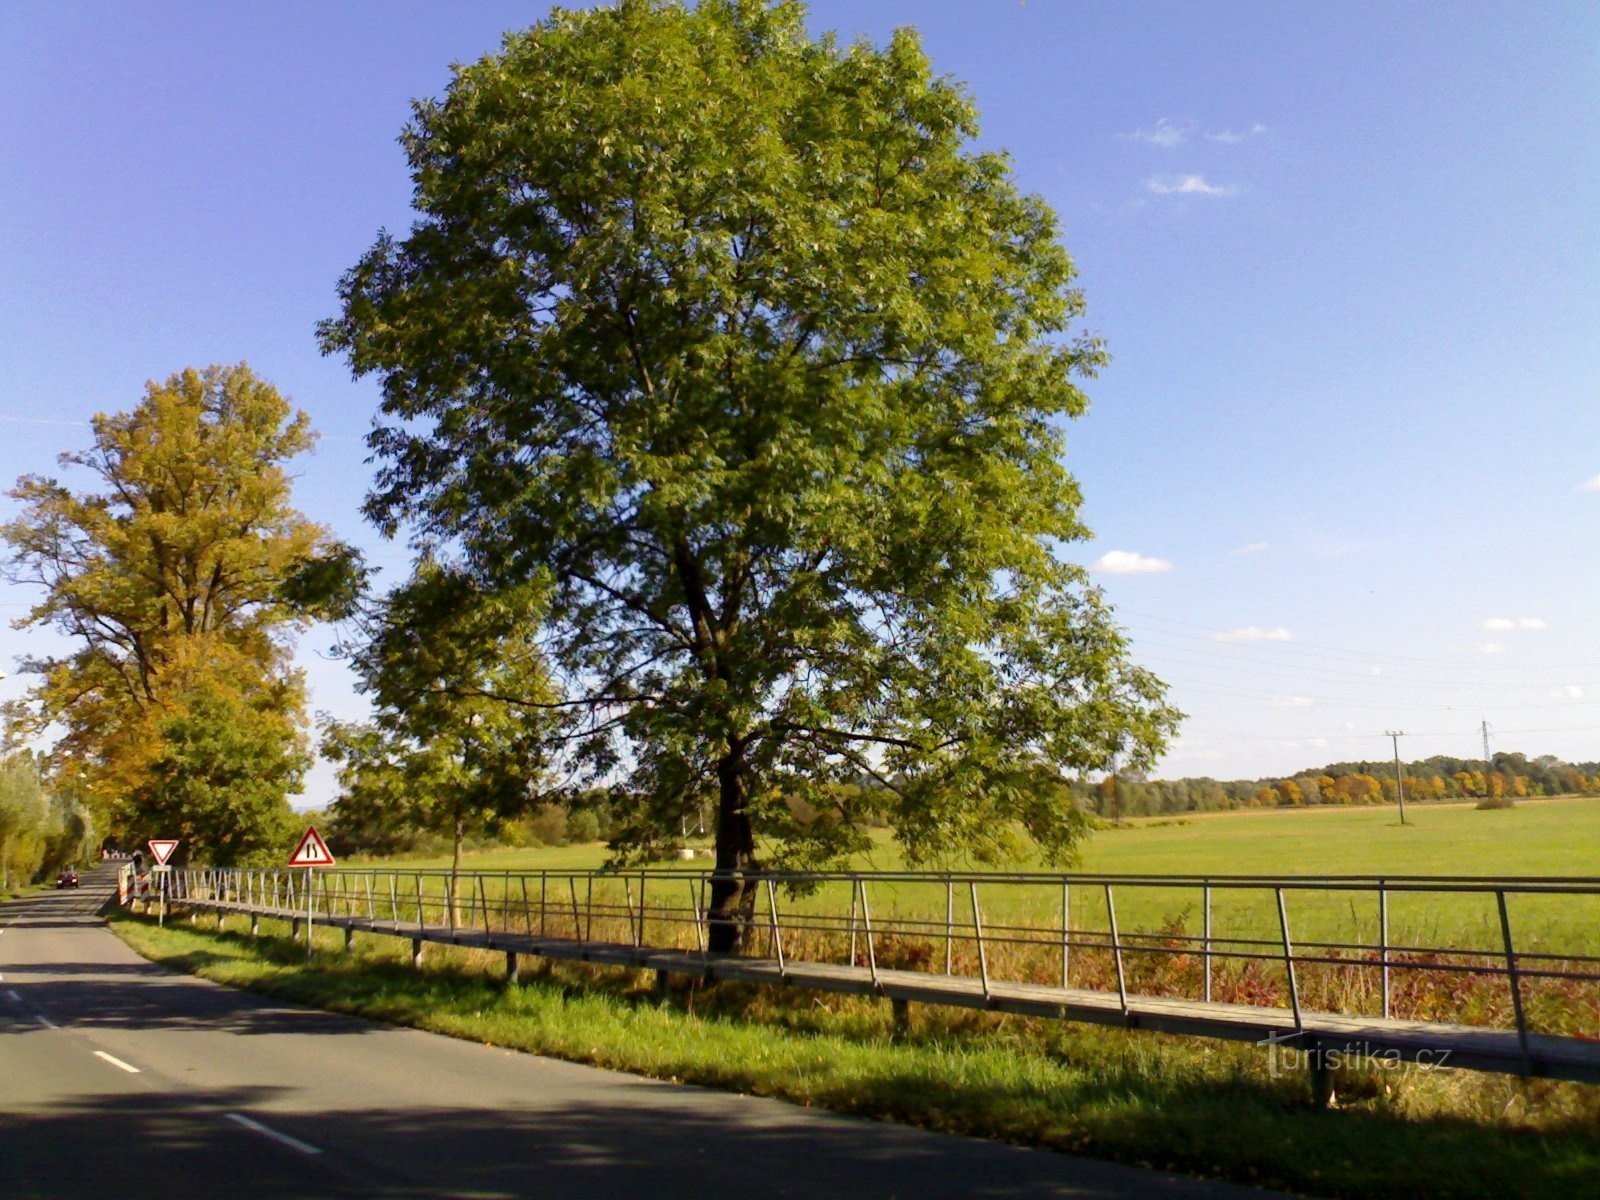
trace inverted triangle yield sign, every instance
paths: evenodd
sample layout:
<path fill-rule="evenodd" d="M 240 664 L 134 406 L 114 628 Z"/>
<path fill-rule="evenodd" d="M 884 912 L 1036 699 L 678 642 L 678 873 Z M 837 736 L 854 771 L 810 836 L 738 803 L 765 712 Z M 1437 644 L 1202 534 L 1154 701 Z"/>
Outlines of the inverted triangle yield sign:
<path fill-rule="evenodd" d="M 168 861 L 180 843 L 180 839 L 152 839 L 147 841 L 157 865 L 165 865 Z"/>
<path fill-rule="evenodd" d="M 313 826 L 308 828 L 287 863 L 292 867 L 325 867 L 334 865 L 335 860 L 324 841 Z"/>

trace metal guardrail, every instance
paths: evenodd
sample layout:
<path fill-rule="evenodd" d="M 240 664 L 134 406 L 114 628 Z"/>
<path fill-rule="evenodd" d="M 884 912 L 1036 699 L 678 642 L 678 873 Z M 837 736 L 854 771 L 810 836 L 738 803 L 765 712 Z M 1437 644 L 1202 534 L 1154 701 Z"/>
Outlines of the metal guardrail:
<path fill-rule="evenodd" d="M 1417 1062 L 1436 1050 L 1468 1067 L 1600 1081 L 1600 955 L 1589 952 L 1600 925 L 1600 877 L 1257 876 L 919 872 L 743 873 L 742 957 L 710 953 L 712 871 L 683 870 L 476 872 L 336 868 L 322 871 L 197 869 L 170 873 L 169 900 L 180 907 L 262 916 L 344 928 L 411 938 L 415 957 L 426 942 L 444 942 L 519 953 L 612 962 L 710 978 L 740 978 L 887 995 L 898 1003 L 958 1004 L 1226 1036 L 1387 1047 Z M 1438 897 L 1470 897 L 1484 912 L 1453 944 L 1436 944 L 1391 927 L 1394 907 Z M 1543 920 L 1537 937 L 1512 919 L 1523 912 Z M 1553 944 L 1563 927 L 1583 944 L 1567 951 Z M 1547 1028 L 1535 1028 L 1530 993 Z"/>

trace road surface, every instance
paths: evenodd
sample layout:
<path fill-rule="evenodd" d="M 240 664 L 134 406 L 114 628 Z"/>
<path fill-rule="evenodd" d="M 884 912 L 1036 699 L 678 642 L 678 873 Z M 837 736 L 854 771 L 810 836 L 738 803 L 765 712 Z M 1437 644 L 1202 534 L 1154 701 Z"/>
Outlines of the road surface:
<path fill-rule="evenodd" d="M 659 1082 L 287 1005 L 168 971 L 138 957 L 106 929 L 96 912 L 109 896 L 110 874 L 84 874 L 84 888 L 0 905 L 0 1197 L 10 1200 L 97 1197 L 473 1197 L 653 1198 L 742 1196 L 854 1198 L 1035 1197 L 1263 1200 L 1256 1190 L 833 1115 L 774 1101 Z"/>

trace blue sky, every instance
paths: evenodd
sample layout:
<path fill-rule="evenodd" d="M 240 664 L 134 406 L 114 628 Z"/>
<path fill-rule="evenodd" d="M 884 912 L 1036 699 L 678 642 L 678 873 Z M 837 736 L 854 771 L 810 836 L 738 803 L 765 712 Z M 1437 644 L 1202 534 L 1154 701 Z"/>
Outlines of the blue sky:
<path fill-rule="evenodd" d="M 1089 302 L 1088 324 L 1114 354 L 1069 442 L 1096 541 L 1076 549 L 1115 602 L 1139 652 L 1191 716 L 1162 773 L 1251 776 L 1388 753 L 1385 728 L 1407 729 L 1406 756 L 1477 753 L 1482 719 L 1500 748 L 1600 759 L 1600 154 L 1600 8 L 1590 4 L 1099 4 L 858 0 L 813 4 L 813 26 L 882 40 L 896 25 L 917 24 L 936 67 L 968 84 L 983 114 L 983 142 L 1010 150 L 1020 182 L 1057 208 Z M 300 507 L 396 569 L 404 550 L 379 544 L 358 518 L 374 389 L 316 353 L 312 325 L 334 310 L 334 283 L 382 227 L 408 223 L 408 182 L 395 140 L 411 98 L 441 91 L 451 61 L 475 58 L 545 12 L 531 4 L 316 3 L 94 5 L 14 0 L 0 8 L 0 480 L 51 469 L 56 452 L 85 443 L 89 414 L 135 404 L 144 381 L 193 364 L 246 360 L 311 413 L 324 441 L 298 482 Z M 301 647 L 316 708 L 354 716 L 362 706 L 318 630 Z M 0 663 L 51 647 L 46 634 L 3 630 Z M 305 800 L 329 800 L 330 774 L 319 768 Z M 28 599 L 11 588 L 0 614 L 20 615 Z"/>

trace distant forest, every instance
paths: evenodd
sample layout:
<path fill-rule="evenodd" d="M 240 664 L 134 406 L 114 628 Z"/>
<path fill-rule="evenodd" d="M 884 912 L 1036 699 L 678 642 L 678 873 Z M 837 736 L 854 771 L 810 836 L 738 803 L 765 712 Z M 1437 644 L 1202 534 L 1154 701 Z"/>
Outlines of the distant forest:
<path fill-rule="evenodd" d="M 1224 781 L 1203 777 L 1156 781 L 1121 773 L 1097 782 L 1074 783 L 1073 790 L 1083 808 L 1107 818 L 1241 809 L 1396 803 L 1397 785 L 1392 760 L 1335 763 L 1290 777 Z M 1600 794 L 1600 762 L 1571 763 L 1546 755 L 1531 760 L 1521 753 L 1495 753 L 1489 761 L 1440 756 L 1404 764 L 1405 794 L 1408 801 L 1471 799 L 1503 802 L 1528 797 L 1567 794 Z"/>

